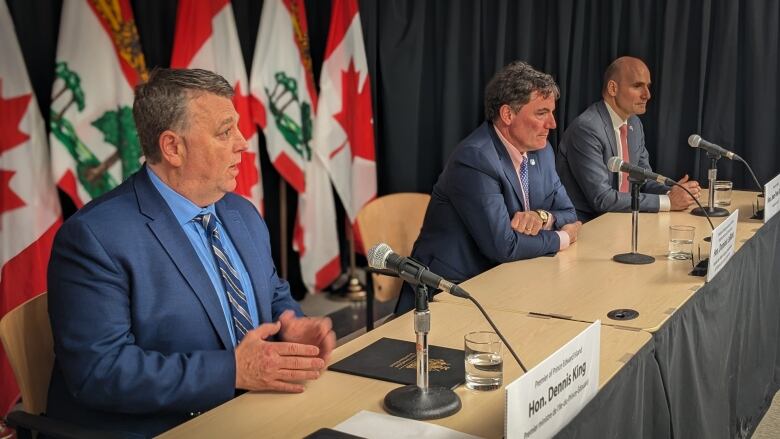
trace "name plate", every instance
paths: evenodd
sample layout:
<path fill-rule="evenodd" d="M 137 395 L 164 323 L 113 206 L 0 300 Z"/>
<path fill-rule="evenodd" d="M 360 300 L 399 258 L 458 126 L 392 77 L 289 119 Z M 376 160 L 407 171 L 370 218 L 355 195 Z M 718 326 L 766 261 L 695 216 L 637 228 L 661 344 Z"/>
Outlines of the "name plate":
<path fill-rule="evenodd" d="M 596 321 L 569 342 L 543 361 L 506 387 L 506 406 L 505 437 L 509 439 L 516 438 L 526 439 L 551 437 L 561 430 L 595 395 L 598 389 L 600 358 L 600 321 Z"/>
<path fill-rule="evenodd" d="M 766 224 L 770 218 L 776 214 L 780 208 L 780 173 L 779 175 L 770 180 L 765 187 L 765 192 L 764 223 Z"/>
<path fill-rule="evenodd" d="M 712 280 L 734 254 L 737 224 L 739 210 L 735 209 L 730 216 L 714 229 L 712 233 L 711 244 L 707 277 L 708 282 Z"/>

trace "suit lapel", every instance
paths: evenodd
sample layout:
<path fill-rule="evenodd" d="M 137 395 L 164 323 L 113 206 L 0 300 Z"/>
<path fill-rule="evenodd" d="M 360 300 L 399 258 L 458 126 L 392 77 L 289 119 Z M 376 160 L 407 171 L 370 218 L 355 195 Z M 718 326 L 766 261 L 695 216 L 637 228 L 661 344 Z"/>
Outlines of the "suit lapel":
<path fill-rule="evenodd" d="M 170 257 L 178 270 L 202 304 L 215 330 L 226 348 L 232 349 L 233 345 L 227 328 L 223 311 L 216 292 L 199 258 L 190 244 L 189 240 L 165 201 L 151 182 L 144 168 L 136 174 L 134 185 L 141 213 L 150 218 L 148 226 Z"/>
<path fill-rule="evenodd" d="M 268 280 L 269 274 L 262 272 L 263 267 L 261 255 L 239 215 L 238 211 L 230 209 L 224 206 L 224 202 L 219 201 L 216 205 L 217 215 L 221 220 L 249 275 L 257 302 L 258 311 L 260 315 L 260 322 L 270 322 L 272 318 L 271 313 L 271 299 L 269 293 Z"/>
<path fill-rule="evenodd" d="M 611 118 L 608 111 L 606 107 L 607 104 L 603 101 L 600 101 L 597 105 L 598 112 L 602 120 L 604 126 L 605 136 L 607 139 L 611 149 L 610 157 L 619 156 L 618 147 L 616 143 L 616 138 L 614 129 Z"/>
<path fill-rule="evenodd" d="M 615 133 L 611 118 L 605 102 L 603 100 L 597 103 L 596 107 L 603 123 L 605 136 L 608 142 L 610 149 L 609 156 L 604 157 L 605 163 L 611 157 L 615 157 L 619 156 L 618 149 Z M 619 189 L 620 173 L 612 173 L 611 180 L 611 184 L 614 189 Z"/>
<path fill-rule="evenodd" d="M 535 151 L 527 152 L 528 160 L 529 197 L 529 205 L 528 210 L 530 210 L 532 206 L 538 206 L 538 202 L 542 201 L 544 197 L 543 189 L 544 185 L 542 181 L 541 170 L 541 164 L 539 161 L 539 154 Z"/>
<path fill-rule="evenodd" d="M 628 121 L 628 129 L 627 138 L 629 150 L 630 157 L 629 158 L 630 163 L 638 164 L 639 160 L 639 140 L 638 131 L 635 127 L 636 124 L 631 120 L 635 117 L 630 117 Z"/>
<path fill-rule="evenodd" d="M 492 124 L 487 123 L 486 126 L 493 144 L 498 154 L 503 172 L 513 189 L 514 193 L 519 205 L 523 206 L 523 200 L 522 193 L 520 186 L 519 178 L 508 152 L 506 150 L 505 146 L 498 137 Z"/>

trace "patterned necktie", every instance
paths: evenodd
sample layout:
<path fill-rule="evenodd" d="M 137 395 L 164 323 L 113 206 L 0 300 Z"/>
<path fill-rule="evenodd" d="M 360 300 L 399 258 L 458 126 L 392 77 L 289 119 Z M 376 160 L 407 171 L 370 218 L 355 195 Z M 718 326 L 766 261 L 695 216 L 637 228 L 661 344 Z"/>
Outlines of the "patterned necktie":
<path fill-rule="evenodd" d="M 630 162 L 629 158 L 629 154 L 627 136 L 627 124 L 624 123 L 619 127 L 620 133 L 621 150 L 622 154 L 622 160 L 627 163 Z M 629 192 L 629 185 L 628 174 L 621 172 L 620 175 L 620 181 L 619 192 Z"/>
<path fill-rule="evenodd" d="M 522 187 L 524 207 L 525 212 L 530 210 L 529 201 L 529 191 L 528 168 L 528 160 L 527 156 L 524 156 L 521 161 L 520 168 L 520 180 Z"/>
<path fill-rule="evenodd" d="M 246 334 L 253 326 L 248 310 L 247 299 L 240 282 L 237 272 L 229 260 L 220 239 L 219 232 L 216 227 L 217 222 L 215 216 L 209 213 L 197 215 L 195 218 L 204 228 L 211 245 L 212 252 L 214 256 L 224 284 L 225 290 L 230 306 L 237 346 Z"/>

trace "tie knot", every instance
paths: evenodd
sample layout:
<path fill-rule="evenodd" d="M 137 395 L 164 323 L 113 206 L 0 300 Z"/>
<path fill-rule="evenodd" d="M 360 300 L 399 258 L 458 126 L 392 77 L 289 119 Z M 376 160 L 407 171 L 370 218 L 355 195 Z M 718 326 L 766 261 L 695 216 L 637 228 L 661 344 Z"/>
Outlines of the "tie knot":
<path fill-rule="evenodd" d="M 216 221 L 214 221 L 214 216 L 210 213 L 204 213 L 202 214 L 198 214 L 194 219 L 199 222 L 209 235 L 214 233 L 216 229 Z"/>
<path fill-rule="evenodd" d="M 619 128 L 621 135 L 625 136 L 627 133 L 628 125 L 625 123 L 619 127 Z"/>

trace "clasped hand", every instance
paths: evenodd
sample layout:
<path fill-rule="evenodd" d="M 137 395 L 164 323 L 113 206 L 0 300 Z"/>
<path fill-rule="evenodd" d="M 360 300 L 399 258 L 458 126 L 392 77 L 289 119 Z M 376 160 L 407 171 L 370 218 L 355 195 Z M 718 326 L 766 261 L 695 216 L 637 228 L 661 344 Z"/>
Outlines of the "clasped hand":
<path fill-rule="evenodd" d="M 673 185 L 668 194 L 670 202 L 670 210 L 675 211 L 683 210 L 687 208 L 695 202 L 693 198 L 681 188 Z M 696 198 L 699 198 L 701 189 L 698 182 L 695 180 L 690 180 L 687 174 L 677 182 L 684 187 Z"/>
<path fill-rule="evenodd" d="M 325 368 L 336 342 L 330 318 L 297 317 L 289 310 L 282 313 L 277 322 L 264 324 L 248 332 L 236 349 L 235 353 L 236 363 L 236 388 L 247 390 L 271 390 L 294 393 L 304 392 L 304 386 L 302 382 L 317 379 Z M 267 340 L 277 334 L 282 341 L 277 342 Z"/>
<path fill-rule="evenodd" d="M 517 211 L 512 218 L 511 223 L 512 229 L 520 233 L 532 236 L 536 236 L 543 227 L 543 223 L 539 215 L 533 211 Z"/>

